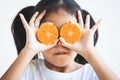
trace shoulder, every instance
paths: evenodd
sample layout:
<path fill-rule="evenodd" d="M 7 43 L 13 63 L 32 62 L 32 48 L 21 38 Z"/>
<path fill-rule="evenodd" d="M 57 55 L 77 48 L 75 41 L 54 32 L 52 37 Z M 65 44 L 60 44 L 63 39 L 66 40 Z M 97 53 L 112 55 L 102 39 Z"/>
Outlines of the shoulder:
<path fill-rule="evenodd" d="M 35 71 L 40 69 L 40 67 L 42 67 L 44 63 L 44 60 L 42 59 L 35 59 L 31 61 L 26 69 L 27 71 L 27 68 L 30 72 L 30 70 L 34 70 Z"/>
<path fill-rule="evenodd" d="M 43 65 L 44 60 L 42 59 L 34 59 L 36 60 L 32 60 L 28 65 L 26 68 L 22 77 L 21 80 L 30 80 L 34 78 L 34 77 L 38 79 L 39 79 L 40 75 L 39 77 L 41 69 L 41 68 Z"/>
<path fill-rule="evenodd" d="M 88 64 L 83 65 L 84 70 L 91 71 L 93 71 L 93 69 L 91 65 L 87 63 Z"/>
<path fill-rule="evenodd" d="M 30 64 L 31 65 L 38 66 L 36 65 L 41 64 L 45 61 L 42 59 L 35 59 L 31 61 Z"/>
<path fill-rule="evenodd" d="M 42 66 L 44 62 L 44 60 L 42 59 L 35 59 L 31 61 L 28 65 L 26 69 L 27 70 L 38 69 L 38 67 Z"/>
<path fill-rule="evenodd" d="M 82 69 L 83 71 L 83 77 L 86 78 L 90 79 L 91 80 L 99 80 L 93 68 L 90 64 L 86 63 L 88 64 L 83 65 Z"/>

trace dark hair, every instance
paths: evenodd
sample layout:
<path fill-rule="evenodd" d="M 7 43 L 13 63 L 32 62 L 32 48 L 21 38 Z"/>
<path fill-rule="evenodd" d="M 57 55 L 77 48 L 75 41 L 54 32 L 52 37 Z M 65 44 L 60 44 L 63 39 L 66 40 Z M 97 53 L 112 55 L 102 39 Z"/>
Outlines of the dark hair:
<path fill-rule="evenodd" d="M 19 54 L 22 49 L 24 48 L 26 41 L 26 33 L 21 21 L 19 15 L 21 12 L 24 15 L 28 23 L 33 14 L 37 11 L 39 11 L 40 14 L 43 10 L 46 10 L 46 13 L 44 17 L 43 18 L 43 19 L 49 14 L 52 12 L 55 12 L 59 10 L 59 9 L 63 9 L 64 10 L 70 14 L 75 16 L 77 19 L 77 11 L 79 10 L 81 11 L 84 23 L 85 23 L 86 14 L 87 15 L 89 14 L 90 16 L 90 29 L 95 23 L 95 22 L 90 14 L 85 10 L 82 10 L 78 4 L 73 0 L 42 0 L 35 6 L 31 6 L 24 8 L 19 12 L 18 13 L 13 22 L 12 25 L 11 29 L 12 31 L 13 36 L 17 50 L 18 54 Z M 76 62 L 83 64 L 87 63 L 87 62 L 82 56 L 78 54 L 75 59 Z M 97 30 L 94 35 L 94 45 L 95 47 L 98 37 L 98 30 Z"/>

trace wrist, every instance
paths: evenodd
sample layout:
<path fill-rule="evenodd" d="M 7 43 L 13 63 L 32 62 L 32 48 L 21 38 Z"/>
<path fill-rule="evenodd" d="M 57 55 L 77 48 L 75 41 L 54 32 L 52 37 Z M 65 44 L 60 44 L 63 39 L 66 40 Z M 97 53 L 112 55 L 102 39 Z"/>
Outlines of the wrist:
<path fill-rule="evenodd" d="M 93 56 L 96 56 L 96 50 L 94 46 L 93 48 L 85 49 L 81 52 L 81 54 L 89 63 L 91 59 Z"/>
<path fill-rule="evenodd" d="M 30 53 L 33 54 L 35 56 L 38 52 L 38 51 L 34 49 L 29 46 L 26 46 L 22 49 L 26 52 L 29 52 L 30 55 Z"/>

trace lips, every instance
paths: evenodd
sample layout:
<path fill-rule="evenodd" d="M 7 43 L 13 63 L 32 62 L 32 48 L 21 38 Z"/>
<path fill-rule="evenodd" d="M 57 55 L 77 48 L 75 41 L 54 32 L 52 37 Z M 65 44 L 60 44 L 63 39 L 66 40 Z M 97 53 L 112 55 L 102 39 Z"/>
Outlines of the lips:
<path fill-rule="evenodd" d="M 55 55 L 63 55 L 67 54 L 67 53 L 63 51 L 58 51 L 60 52 L 55 53 Z"/>

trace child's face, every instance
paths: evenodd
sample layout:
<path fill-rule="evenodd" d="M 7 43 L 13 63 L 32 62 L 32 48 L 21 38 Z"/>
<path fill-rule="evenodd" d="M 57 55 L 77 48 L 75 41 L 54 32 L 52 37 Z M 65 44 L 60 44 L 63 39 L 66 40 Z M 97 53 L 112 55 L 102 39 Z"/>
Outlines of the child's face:
<path fill-rule="evenodd" d="M 55 47 L 54 47 L 48 50 L 43 52 L 43 55 L 46 61 L 53 65 L 60 67 L 67 65 L 74 61 L 75 56 L 76 58 L 77 53 L 67 48 L 62 46 L 61 44 L 62 44 L 59 40 L 57 44 Z M 71 21 L 72 22 L 76 22 L 77 24 L 77 18 L 76 20 L 75 16 L 73 16 L 70 14 L 69 14 L 63 10 L 62 9 L 57 12 L 49 14 L 44 20 L 44 22 L 52 22 L 58 29 L 59 31 L 61 27 L 61 26 Z"/>

